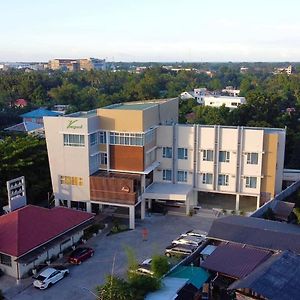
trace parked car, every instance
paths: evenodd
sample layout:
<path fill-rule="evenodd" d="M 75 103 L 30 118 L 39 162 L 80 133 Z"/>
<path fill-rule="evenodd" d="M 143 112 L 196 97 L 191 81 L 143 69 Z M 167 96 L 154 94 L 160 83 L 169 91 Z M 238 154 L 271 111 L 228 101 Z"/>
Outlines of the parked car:
<path fill-rule="evenodd" d="M 203 242 L 204 238 L 202 238 L 194 236 L 181 236 L 175 240 L 172 241 L 172 244 L 181 244 L 192 245 L 197 247 L 198 246 Z"/>
<path fill-rule="evenodd" d="M 142 275 L 146 275 L 153 276 L 154 273 L 153 272 L 151 269 L 151 265 L 152 259 L 150 258 L 145 260 L 140 264 L 139 264 L 137 269 L 134 271 L 138 274 Z"/>
<path fill-rule="evenodd" d="M 34 287 L 38 288 L 42 290 L 50 287 L 57 282 L 65 277 L 69 274 L 69 270 L 67 269 L 58 270 L 54 268 L 48 268 L 42 272 L 36 277 L 33 283 Z"/>
<path fill-rule="evenodd" d="M 151 209 L 149 211 L 152 213 L 159 213 L 165 215 L 167 214 L 168 210 L 166 206 L 162 204 L 157 202 L 153 202 L 152 205 Z"/>
<path fill-rule="evenodd" d="M 181 256 L 181 257 L 190 255 L 191 254 L 198 248 L 192 245 L 178 244 L 175 245 L 173 244 L 165 248 L 165 255 L 169 257 L 174 256 Z"/>
<path fill-rule="evenodd" d="M 85 260 L 93 256 L 94 255 L 94 251 L 92 248 L 84 247 L 79 247 L 72 252 L 69 257 L 69 261 L 70 263 L 79 265 Z"/>
<path fill-rule="evenodd" d="M 206 238 L 207 234 L 207 232 L 199 230 L 191 230 L 187 231 L 184 235 L 183 233 L 182 236 L 194 236 L 204 238 Z"/>

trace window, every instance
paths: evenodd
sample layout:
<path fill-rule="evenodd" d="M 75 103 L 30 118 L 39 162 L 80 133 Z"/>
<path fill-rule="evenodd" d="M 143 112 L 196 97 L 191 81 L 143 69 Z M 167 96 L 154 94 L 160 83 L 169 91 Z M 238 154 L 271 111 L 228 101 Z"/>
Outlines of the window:
<path fill-rule="evenodd" d="M 102 131 L 100 131 L 99 134 L 99 144 L 106 144 L 106 132 Z"/>
<path fill-rule="evenodd" d="M 218 185 L 223 186 L 228 186 L 229 184 L 229 175 L 223 174 L 219 174 L 218 179 Z"/>
<path fill-rule="evenodd" d="M 155 129 L 151 129 L 153 130 L 147 132 L 145 135 L 145 144 L 148 144 L 154 141 L 155 139 Z"/>
<path fill-rule="evenodd" d="M 163 157 L 166 158 L 172 158 L 172 147 L 163 147 Z"/>
<path fill-rule="evenodd" d="M 92 146 L 98 144 L 97 134 L 98 135 L 97 133 L 93 133 L 91 134 L 90 135 L 90 145 Z"/>
<path fill-rule="evenodd" d="M 203 150 L 203 161 L 213 161 L 213 150 Z"/>
<path fill-rule="evenodd" d="M 258 164 L 258 153 L 257 153 L 251 152 L 253 153 L 247 153 L 247 164 Z"/>
<path fill-rule="evenodd" d="M 177 181 L 180 182 L 187 182 L 187 171 L 178 171 L 177 174 Z"/>
<path fill-rule="evenodd" d="M 257 186 L 257 178 L 255 177 L 246 177 L 245 180 L 246 178 L 246 182 L 245 187 L 248 188 L 256 188 Z"/>
<path fill-rule="evenodd" d="M 202 183 L 205 184 L 212 184 L 213 174 L 211 173 L 203 173 L 202 176 Z"/>
<path fill-rule="evenodd" d="M 219 154 L 219 162 L 229 162 L 230 160 L 230 152 L 226 151 L 220 151 Z"/>
<path fill-rule="evenodd" d="M 100 153 L 100 164 L 103 165 L 107 165 L 107 153 Z"/>
<path fill-rule="evenodd" d="M 10 266 L 12 265 L 12 261 L 11 256 L 3 254 L 0 253 L 0 264 L 1 264 L 5 265 Z"/>
<path fill-rule="evenodd" d="M 168 169 L 164 169 L 163 172 L 163 180 L 168 181 L 172 181 L 172 171 Z"/>
<path fill-rule="evenodd" d="M 188 158 L 188 149 L 186 148 L 178 148 L 178 159 L 183 159 L 187 160 Z"/>
<path fill-rule="evenodd" d="M 143 146 L 144 144 L 144 135 L 141 133 L 134 133 L 114 132 L 110 132 L 110 144 L 115 145 L 124 145 Z"/>
<path fill-rule="evenodd" d="M 83 186 L 83 178 L 79 177 L 66 176 L 62 176 L 60 177 L 61 181 L 61 184 L 69 185 L 82 186 Z"/>
<path fill-rule="evenodd" d="M 81 147 L 85 145 L 84 140 L 84 135 L 66 134 L 63 135 L 64 139 L 64 145 L 67 146 L 79 146 Z"/>

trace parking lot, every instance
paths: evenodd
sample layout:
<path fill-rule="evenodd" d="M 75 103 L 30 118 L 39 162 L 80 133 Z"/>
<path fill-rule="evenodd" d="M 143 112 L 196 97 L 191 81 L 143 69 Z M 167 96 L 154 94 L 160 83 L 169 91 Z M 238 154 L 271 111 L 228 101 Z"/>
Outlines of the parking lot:
<path fill-rule="evenodd" d="M 31 285 L 32 279 L 26 279 L 27 287 L 17 294 L 17 288 L 8 290 L 6 294 L 8 299 L 25 300 L 37 300 L 78 299 L 95 299 L 95 286 L 103 284 L 106 275 L 112 273 L 116 275 L 124 276 L 127 268 L 127 260 L 124 247 L 129 246 L 136 250 L 137 260 L 141 261 L 155 254 L 163 254 L 166 246 L 180 234 L 191 229 L 196 229 L 208 231 L 214 218 L 213 214 L 199 214 L 192 217 L 169 215 L 164 216 L 160 215 L 153 215 L 147 218 L 143 221 L 138 221 L 135 230 L 125 232 L 109 236 L 101 234 L 89 240 L 87 245 L 95 249 L 95 253 L 93 257 L 87 260 L 79 266 L 71 266 L 70 271 L 70 275 L 59 282 L 47 290 L 40 290 L 36 289 Z M 143 241 L 142 232 L 142 228 L 148 228 L 148 241 Z M 0 289 L 2 279 L 0 277 Z M 112 270 L 113 264 L 114 260 L 114 267 Z"/>

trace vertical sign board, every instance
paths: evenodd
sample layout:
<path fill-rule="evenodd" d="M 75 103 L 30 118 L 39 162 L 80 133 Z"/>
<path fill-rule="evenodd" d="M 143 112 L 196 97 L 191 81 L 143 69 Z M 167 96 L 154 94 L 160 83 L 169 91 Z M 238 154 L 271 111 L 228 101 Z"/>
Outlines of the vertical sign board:
<path fill-rule="evenodd" d="M 7 181 L 8 203 L 9 209 L 11 212 L 26 205 L 27 203 L 26 194 L 25 177 L 23 176 Z"/>

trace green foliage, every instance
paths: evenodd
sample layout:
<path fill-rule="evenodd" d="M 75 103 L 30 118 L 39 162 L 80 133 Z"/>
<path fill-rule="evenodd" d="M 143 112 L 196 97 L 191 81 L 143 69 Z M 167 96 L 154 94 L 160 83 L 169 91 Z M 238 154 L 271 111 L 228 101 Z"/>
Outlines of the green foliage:
<path fill-rule="evenodd" d="M 97 286 L 96 288 L 98 297 L 99 300 L 135 300 L 134 296 L 133 291 L 129 284 L 123 279 L 120 278 L 116 276 L 107 276 L 105 283 L 101 286 Z"/>
<path fill-rule="evenodd" d="M 294 207 L 293 212 L 297 218 L 297 224 L 300 224 L 300 208 L 298 207 L 296 208 L 295 209 Z"/>
<path fill-rule="evenodd" d="M 169 271 L 170 267 L 167 256 L 161 255 L 155 255 L 153 256 L 152 257 L 151 268 L 154 273 L 155 277 L 159 278 L 161 277 Z"/>
<path fill-rule="evenodd" d="M 1 180 L 0 199 L 7 200 L 6 181 L 21 176 L 25 175 L 27 194 L 30 203 L 35 203 L 45 199 L 47 199 L 47 193 L 51 191 L 51 186 L 50 175 L 47 152 L 45 140 L 30 136 L 19 136 L 15 138 L 7 137 L 0 144 L 0 168 Z"/>
<path fill-rule="evenodd" d="M 124 249 L 127 257 L 128 271 L 128 275 L 129 277 L 132 273 L 129 271 L 136 270 L 138 267 L 138 262 L 136 258 L 136 254 L 133 248 L 132 248 L 128 246 L 124 247 Z"/>

